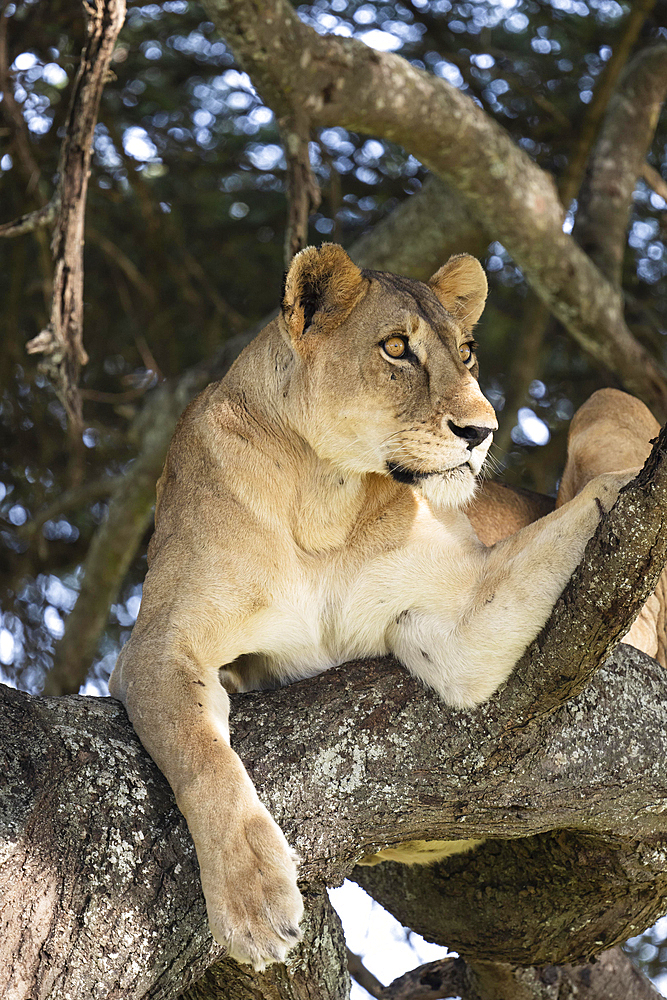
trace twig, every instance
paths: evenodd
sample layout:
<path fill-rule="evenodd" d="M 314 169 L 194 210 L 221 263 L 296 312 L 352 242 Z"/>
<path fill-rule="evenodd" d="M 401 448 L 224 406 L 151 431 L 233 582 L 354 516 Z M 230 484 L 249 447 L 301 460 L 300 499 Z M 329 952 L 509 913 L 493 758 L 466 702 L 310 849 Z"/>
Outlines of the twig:
<path fill-rule="evenodd" d="M 382 984 L 364 965 L 360 957 L 354 953 L 348 948 L 346 948 L 347 961 L 349 974 L 355 981 L 373 997 L 378 999 L 384 997 L 384 988 Z"/>
<path fill-rule="evenodd" d="M 159 381 L 164 381 L 165 377 L 155 359 L 145 338 L 142 334 L 135 333 L 134 338 L 136 346 L 146 369 L 155 373 Z"/>
<path fill-rule="evenodd" d="M 146 394 L 154 385 L 155 380 L 151 378 L 146 384 L 124 391 L 116 393 L 90 389 L 84 389 L 79 391 L 82 398 L 95 402 L 114 405 L 133 401 L 140 398 Z"/>
<path fill-rule="evenodd" d="M 27 233 L 49 225 L 55 220 L 60 208 L 60 197 L 56 194 L 45 206 L 33 212 L 24 215 L 13 221 L 0 225 L 0 237 L 13 237 Z"/>
<path fill-rule="evenodd" d="M 657 194 L 667 201 L 667 183 L 658 171 L 646 162 L 642 165 L 641 176 L 648 186 Z"/>
<path fill-rule="evenodd" d="M 48 521 L 67 511 L 113 494 L 123 480 L 124 476 L 104 476 L 76 488 L 65 491 L 52 503 L 35 514 L 35 516 L 17 529 L 17 534 L 30 539 Z"/>
<path fill-rule="evenodd" d="M 158 297 L 155 289 L 129 257 L 114 242 L 91 226 L 87 224 L 86 233 L 91 242 L 97 244 L 102 251 L 125 275 L 132 284 L 147 301 L 151 307 L 155 306 Z"/>
<path fill-rule="evenodd" d="M 197 280 L 209 297 L 217 313 L 223 318 L 233 332 L 238 333 L 248 326 L 248 320 L 236 310 L 223 298 L 210 280 L 203 267 L 190 251 L 182 245 L 179 248 L 181 257 L 187 270 L 193 278 Z"/>

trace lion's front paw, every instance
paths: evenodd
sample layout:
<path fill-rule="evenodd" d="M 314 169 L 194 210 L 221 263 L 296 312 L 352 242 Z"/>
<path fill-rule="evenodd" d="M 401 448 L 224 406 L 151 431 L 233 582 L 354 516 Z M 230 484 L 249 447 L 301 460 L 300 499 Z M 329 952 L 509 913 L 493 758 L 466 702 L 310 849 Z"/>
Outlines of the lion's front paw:
<path fill-rule="evenodd" d="M 591 480 L 584 488 L 582 492 L 587 491 L 593 495 L 604 513 L 609 512 L 615 502 L 622 487 L 634 479 L 640 470 L 639 468 L 631 468 L 626 470 L 604 473 Z"/>
<path fill-rule="evenodd" d="M 227 948 L 229 955 L 238 961 L 251 964 L 259 972 L 272 962 L 283 962 L 288 952 L 301 938 L 299 925 L 303 912 L 303 901 L 296 883 L 297 857 L 289 847 L 281 831 L 264 809 L 253 813 L 239 824 L 234 836 L 226 838 L 225 851 L 216 854 L 213 866 L 202 866 L 202 880 L 211 930 L 216 940 Z"/>

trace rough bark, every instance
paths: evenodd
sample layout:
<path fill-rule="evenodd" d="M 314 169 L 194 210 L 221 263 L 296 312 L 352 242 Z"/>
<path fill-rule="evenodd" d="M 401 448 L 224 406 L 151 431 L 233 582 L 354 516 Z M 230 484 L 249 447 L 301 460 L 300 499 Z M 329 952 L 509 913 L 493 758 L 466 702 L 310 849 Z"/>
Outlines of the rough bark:
<path fill-rule="evenodd" d="M 498 837 L 473 854 L 462 855 L 435 869 L 357 868 L 360 879 L 385 877 L 390 908 L 410 917 L 411 926 L 444 943 L 465 946 L 464 954 L 531 965 L 583 959 L 651 923 L 667 906 L 667 876 L 663 840 L 667 838 L 667 677 L 652 659 L 622 646 L 582 695 L 533 728 L 531 746 L 517 736 L 502 767 L 495 762 L 499 726 L 491 705 L 465 714 L 447 709 L 395 664 L 372 661 L 343 667 L 280 691 L 239 696 L 234 699 L 234 743 L 268 805 L 304 859 L 302 877 L 305 888 L 339 883 L 362 855 L 404 839 Z M 14 1000 L 61 995 L 66 986 L 72 1000 L 97 995 L 112 998 L 173 997 L 219 956 L 207 933 L 193 847 L 167 784 L 140 746 L 121 707 L 111 699 L 39 699 L 4 688 L 1 713 L 3 858 L 0 873 L 0 966 L 6 978 L 5 993 Z M 373 894 L 384 897 L 374 880 Z"/>
<path fill-rule="evenodd" d="M 431 937 L 453 946 L 459 936 L 467 957 L 545 963 L 585 959 L 622 935 L 637 933 L 667 907 L 667 866 L 663 842 L 667 837 L 667 677 L 653 660 L 624 645 L 594 678 L 586 692 L 532 728 L 532 746 L 518 737 L 506 767 L 494 763 L 499 725 L 490 705 L 470 713 L 449 710 L 393 662 L 364 661 L 280 690 L 234 697 L 234 742 L 262 797 L 304 859 L 301 884 L 309 891 L 341 882 L 362 855 L 397 841 L 416 838 L 496 837 L 476 853 L 452 858 L 446 868 L 392 870 L 388 881 L 407 906 L 426 893 L 412 923 Z M 2 858 L 0 865 L 0 992 L 12 1000 L 101 996 L 126 1000 L 176 997 L 220 955 L 208 935 L 193 846 L 167 784 L 142 749 L 120 705 L 110 699 L 44 699 L 0 687 L 0 712 Z M 386 866 L 356 871 L 363 877 L 381 875 Z M 228 987 L 227 1000 L 249 996 Z"/>
<path fill-rule="evenodd" d="M 473 967 L 468 977 L 468 990 L 463 995 L 463 1000 L 506 1000 L 510 997 L 514 1000 L 569 1000 L 574 997 L 580 1000 L 658 1000 L 661 996 L 648 979 L 638 971 L 620 949 L 616 948 L 602 954 L 596 962 L 580 966 L 547 967 L 540 969 L 511 969 L 501 970 L 495 965 L 491 964 L 485 968 L 481 964 Z"/>
<path fill-rule="evenodd" d="M 532 287 L 571 334 L 595 360 L 618 374 L 624 385 L 647 403 L 662 421 L 667 417 L 667 382 L 658 364 L 630 333 L 623 318 L 622 299 L 572 237 L 562 231 L 564 212 L 552 179 L 512 142 L 508 134 L 462 93 L 444 81 L 419 70 L 396 54 L 376 52 L 355 39 L 319 35 L 301 22 L 287 0 L 262 0 L 261 9 L 256 0 L 205 0 L 206 9 L 270 106 L 280 115 L 288 115 L 293 107 L 304 108 L 313 126 L 339 125 L 396 141 L 455 189 L 486 230 L 503 243 L 523 270 Z"/>
<path fill-rule="evenodd" d="M 51 314 L 48 327 L 26 345 L 29 353 L 42 353 L 46 355 L 44 365 L 66 409 L 73 433 L 80 432 L 82 423 L 81 400 L 78 390 L 78 377 L 81 366 L 87 362 L 87 355 L 83 345 L 83 257 L 85 208 L 93 138 L 100 100 L 116 41 L 125 17 L 125 0 L 94 0 L 86 5 L 88 40 L 83 52 L 74 85 L 66 132 L 61 149 L 58 195 L 59 205 L 53 238 L 54 275 Z"/>
<path fill-rule="evenodd" d="M 273 966 L 260 974 L 231 960 L 225 960 L 212 966 L 198 983 L 182 995 L 182 1000 L 348 1000 L 350 991 L 350 978 L 347 971 L 345 941 L 340 921 L 325 891 L 305 893 L 306 912 L 302 926 L 304 937 L 298 948 L 290 954 L 286 964 Z"/>
<path fill-rule="evenodd" d="M 435 1000 L 456 995 L 466 1000 L 568 1000 L 575 997 L 579 1000 L 658 1000 L 661 996 L 648 979 L 639 972 L 619 947 L 601 954 L 595 962 L 577 966 L 568 965 L 526 969 L 491 963 L 468 964 L 461 958 L 433 962 L 407 973 L 384 990 L 377 994 L 378 1000 Z"/>

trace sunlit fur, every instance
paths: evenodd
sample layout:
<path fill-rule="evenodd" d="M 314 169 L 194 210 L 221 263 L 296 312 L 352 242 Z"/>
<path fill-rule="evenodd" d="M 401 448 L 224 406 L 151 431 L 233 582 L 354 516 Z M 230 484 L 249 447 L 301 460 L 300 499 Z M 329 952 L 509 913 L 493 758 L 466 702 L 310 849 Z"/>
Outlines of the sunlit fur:
<path fill-rule="evenodd" d="M 227 691 L 259 688 L 315 674 L 351 659 L 392 653 L 452 707 L 469 708 L 492 696 L 540 629 L 599 521 L 600 502 L 607 509 L 629 474 L 608 474 L 588 483 L 569 503 L 488 549 L 480 541 L 460 506 L 471 497 L 497 422 L 478 385 L 476 361 L 462 362 L 486 296 L 486 280 L 479 262 L 463 254 L 440 269 L 429 284 L 357 268 L 340 247 L 327 246 L 298 253 L 287 276 L 282 313 L 247 347 L 222 382 L 208 387 L 187 409 L 178 426 L 157 491 L 156 522 L 139 618 L 111 676 L 110 693 L 123 700 L 140 739 L 169 780 L 195 841 L 212 932 L 234 958 L 260 967 L 283 958 L 299 936 L 302 901 L 296 885 L 296 857 L 262 803 L 229 741 Z M 381 347 L 386 338 L 399 335 L 410 345 L 405 358 L 391 358 Z"/>

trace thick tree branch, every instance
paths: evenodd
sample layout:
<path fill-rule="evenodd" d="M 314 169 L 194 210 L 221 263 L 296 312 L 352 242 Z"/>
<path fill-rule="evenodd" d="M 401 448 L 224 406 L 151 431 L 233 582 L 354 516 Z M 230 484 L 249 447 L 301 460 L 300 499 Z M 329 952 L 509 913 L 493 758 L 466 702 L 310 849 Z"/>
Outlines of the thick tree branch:
<path fill-rule="evenodd" d="M 639 53 L 629 65 L 609 106 L 599 139 L 589 165 L 587 176 L 581 195 L 575 230 L 575 236 L 606 278 L 616 286 L 620 286 L 627 231 L 633 195 L 637 180 L 643 174 L 645 158 L 650 147 L 667 90 L 667 45 L 661 44 Z"/>
<path fill-rule="evenodd" d="M 450 711 L 396 664 L 373 661 L 343 667 L 277 691 L 234 697 L 233 742 L 267 804 L 303 858 L 302 886 L 319 891 L 323 884 L 337 884 L 364 853 L 408 839 L 501 837 L 473 853 L 449 859 L 447 871 L 382 865 L 356 872 L 385 876 L 405 904 L 418 909 L 413 926 L 454 947 L 460 939 L 467 956 L 530 965 L 581 959 L 650 924 L 667 906 L 667 862 L 657 840 L 667 837 L 667 677 L 653 660 L 622 646 L 585 692 L 532 731 L 530 745 L 523 734 L 506 738 L 506 763 L 493 762 L 501 727 L 491 704 L 473 712 Z M 120 705 L 109 699 L 43 699 L 0 687 L 0 748 L 4 781 L 0 786 L 0 963 L 4 992 L 18 1000 L 42 1000 L 68 990 L 71 1000 L 87 1000 L 100 977 L 110 998 L 174 998 L 219 955 L 207 933 L 194 849 L 166 782 L 141 748 Z M 507 686 L 520 696 L 522 684 L 518 677 Z M 580 834 L 535 834 L 566 829 Z M 424 906 L 414 902 L 424 889 Z M 244 995 L 229 990 L 227 1000 Z"/>
<path fill-rule="evenodd" d="M 583 1000 L 658 1000 L 661 996 L 648 979 L 639 972 L 619 947 L 603 953 L 595 962 L 577 966 L 567 965 L 528 969 L 504 966 L 494 963 L 469 965 L 462 959 L 446 959 L 433 962 L 405 974 L 377 995 L 380 1000 L 438 1000 L 456 995 L 465 1000 L 531 1000 L 567 1000 L 573 996 Z"/>
<path fill-rule="evenodd" d="M 649 588 L 664 559 L 667 474 L 667 430 L 662 431 L 640 477 L 624 492 L 589 547 L 576 583 L 565 594 L 541 637 L 502 690 L 487 706 L 467 713 L 451 712 L 397 666 L 365 661 L 362 671 L 349 665 L 269 695 L 260 693 L 236 699 L 234 744 L 269 808 L 305 860 L 302 871 L 306 887 L 337 883 L 359 859 L 386 846 L 412 839 L 501 838 L 471 854 L 449 860 L 444 891 L 441 869 L 367 869 L 363 882 L 411 927 L 458 948 L 468 958 L 530 965 L 577 960 L 614 944 L 652 922 L 667 904 L 664 851 L 655 849 L 656 838 L 667 838 L 667 679 L 655 662 L 626 647 L 574 703 L 561 703 L 580 687 L 608 646 L 604 635 L 625 632 L 641 585 Z M 37 948 L 26 980 L 39 1000 L 41 948 L 45 939 L 74 937 L 71 914 L 126 967 L 128 960 L 116 937 L 135 943 L 151 929 L 151 968 L 164 969 L 163 939 L 175 902 L 159 903 L 165 863 L 154 837 L 167 834 L 143 801 L 159 778 L 153 768 L 135 780 L 136 766 L 148 764 L 128 732 L 125 717 L 108 702 L 40 700 L 6 691 L 7 758 L 6 837 L 22 848 L 11 850 L 3 874 L 13 888 L 0 917 L 5 922 L 7 947 L 25 952 L 24 927 Z M 89 879 L 88 846 L 58 812 L 64 802 L 78 802 L 87 828 L 112 830 L 107 845 L 119 844 L 125 878 L 108 885 L 121 860 L 111 850 L 85 899 L 60 905 L 64 890 L 39 845 L 66 857 Z M 143 842 L 153 855 L 154 885 L 147 897 L 153 916 L 147 926 L 144 903 L 129 913 L 130 926 L 117 927 L 121 901 L 146 867 Z M 175 948 L 181 966 L 201 973 L 214 955 L 203 942 L 203 908 Z M 44 809 L 43 784 L 35 782 L 27 800 L 20 775 L 33 773 L 32 752 L 56 763 L 45 779 L 56 816 Z M 100 806 L 97 773 L 112 744 L 122 788 Z M 114 898 L 112 941 L 105 926 L 94 927 L 100 894 Z M 156 980 L 139 977 L 125 996 L 151 996 Z M 32 927 L 46 883 L 51 903 L 37 933 Z M 595 638 L 595 659 L 578 656 L 582 635 Z M 516 907 L 518 887 L 527 878 L 534 887 L 522 907 Z M 62 946 L 67 978 L 78 964 Z M 191 849 L 181 824 L 178 858 Z M 193 863 L 188 908 L 199 892 Z M 125 815 L 133 798 L 144 807 L 144 814 Z M 546 830 L 577 830 L 579 834 L 536 836 Z M 479 884 L 486 886 L 483 907 L 477 896 Z M 62 747 L 77 766 L 62 763 Z M 513 904 L 517 913 L 513 928 L 507 916 Z M 28 872 L 29 886 L 24 885 L 18 871 Z M 55 774 L 65 776 L 53 792 Z M 161 801 L 170 794 L 162 782 Z M 101 730 L 93 741 L 90 725 Z"/>
<path fill-rule="evenodd" d="M 259 6 L 256 0 L 205 0 L 206 8 L 265 98 L 277 114 L 289 114 L 294 106 L 304 107 L 313 125 L 339 125 L 384 137 L 400 144 L 456 189 L 487 231 L 504 244 L 524 271 L 533 288 L 581 346 L 598 361 L 618 374 L 627 388 L 644 399 L 662 421 L 667 417 L 667 382 L 658 365 L 630 333 L 624 322 L 621 297 L 602 277 L 592 261 L 563 230 L 564 213 L 552 179 L 513 143 L 509 135 L 462 93 L 444 81 L 419 70 L 396 54 L 376 52 L 355 39 L 319 35 L 301 22 L 287 0 L 271 0 Z"/>
<path fill-rule="evenodd" d="M 44 365 L 65 407 L 73 434 L 80 433 L 82 423 L 81 400 L 78 390 L 78 377 L 81 366 L 87 362 L 87 355 L 83 345 L 83 257 L 85 208 L 94 130 L 100 101 L 115 43 L 125 17 L 125 0 L 92 0 L 86 5 L 88 38 L 74 84 L 65 137 L 61 148 L 58 195 L 60 205 L 53 237 L 54 276 L 51 315 L 48 327 L 27 344 L 28 353 L 46 354 Z"/>
<path fill-rule="evenodd" d="M 378 270 L 385 270 L 427 281 L 451 255 L 466 252 L 478 257 L 484 257 L 490 238 L 454 191 L 438 178 L 432 175 L 426 179 L 421 190 L 407 199 L 369 232 L 361 237 L 348 251 L 355 262 L 360 266 Z"/>
<path fill-rule="evenodd" d="M 602 521 L 588 544 L 582 561 L 563 592 L 542 632 L 528 650 L 516 668 L 516 676 L 523 680 L 523 698 L 513 700 L 513 711 L 518 711 L 514 724 L 521 727 L 528 719 L 548 712 L 581 691 L 591 676 L 619 642 L 656 586 L 667 562 L 667 424 L 662 429 L 640 474 L 622 490 L 614 507 Z M 500 712 L 504 711 L 504 695 L 496 699 Z"/>
<path fill-rule="evenodd" d="M 303 940 L 284 965 L 273 965 L 261 974 L 230 960 L 218 963 L 210 967 L 200 981 L 181 996 L 180 1000 L 349 1000 L 350 980 L 347 970 L 345 941 L 340 921 L 324 890 L 318 892 L 307 892 L 305 896 L 305 916 L 302 924 Z"/>

